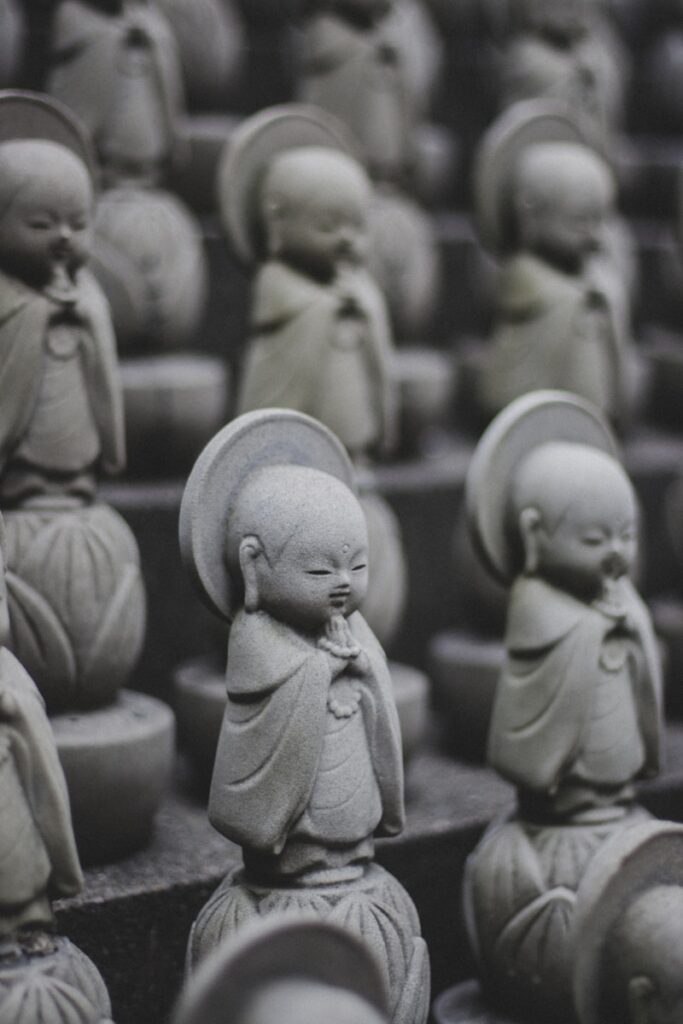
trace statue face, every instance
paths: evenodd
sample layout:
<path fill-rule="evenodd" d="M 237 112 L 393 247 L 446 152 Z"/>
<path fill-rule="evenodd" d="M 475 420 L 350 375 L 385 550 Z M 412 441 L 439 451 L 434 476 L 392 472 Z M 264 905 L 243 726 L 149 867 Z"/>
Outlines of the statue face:
<path fill-rule="evenodd" d="M 556 192 L 556 197 L 528 215 L 527 224 L 522 223 L 522 237 L 526 236 L 530 248 L 551 259 L 570 268 L 580 268 L 588 257 L 599 248 L 609 208 L 603 195 L 598 193 L 587 181 L 585 189 L 580 182 L 574 188 Z"/>
<path fill-rule="evenodd" d="M 557 523 L 551 528 L 541 513 L 541 526 L 538 539 L 538 574 L 567 590 L 591 598 L 600 594 L 613 582 L 632 571 L 637 553 L 637 514 L 633 494 L 628 481 L 616 474 L 601 488 L 587 488 L 585 493 L 578 489 Z"/>
<path fill-rule="evenodd" d="M 257 583 L 260 608 L 295 627 L 310 631 L 318 631 L 334 616 L 347 616 L 357 609 L 366 593 L 368 578 L 368 550 L 366 529 L 363 514 L 354 497 L 349 493 L 348 509 L 316 509 L 300 523 L 276 559 L 271 558 L 265 542 L 265 557 L 260 558 L 257 565 Z"/>
<path fill-rule="evenodd" d="M 271 212 L 266 214 L 270 253 L 323 281 L 331 280 L 342 266 L 362 263 L 365 256 L 370 189 L 361 169 L 350 160 L 330 151 L 326 153 L 318 150 L 314 156 L 307 157 L 294 153 L 283 160 L 273 179 L 272 190 L 278 194 L 273 201 Z"/>
<path fill-rule="evenodd" d="M 0 153 L 0 267 L 38 287 L 43 287 L 51 280 L 58 265 L 72 273 L 85 261 L 89 252 L 93 201 L 92 186 L 86 169 L 69 151 L 49 143 L 21 143 L 28 148 L 27 155 L 37 150 L 39 162 L 27 165 L 23 176 L 17 181 L 18 162 L 13 159 L 11 168 L 6 168 Z M 48 147 L 42 155 L 39 147 Z M 9 177 L 3 180 L 5 170 Z"/>

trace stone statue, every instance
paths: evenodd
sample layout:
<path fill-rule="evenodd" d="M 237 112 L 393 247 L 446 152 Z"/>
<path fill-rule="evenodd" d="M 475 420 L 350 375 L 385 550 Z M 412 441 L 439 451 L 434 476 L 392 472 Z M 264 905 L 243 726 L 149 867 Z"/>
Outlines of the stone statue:
<path fill-rule="evenodd" d="M 0 505 L 5 517 L 11 648 L 37 684 L 50 712 L 96 709 L 112 704 L 137 662 L 145 632 L 145 596 L 136 541 L 120 514 L 97 500 L 98 477 L 121 470 L 125 456 L 122 405 L 114 338 L 106 300 L 87 267 L 94 203 L 89 150 L 79 125 L 65 108 L 35 93 L 0 93 L 0 491 Z M 162 732 L 168 747 L 173 731 L 166 709 L 161 705 Z M 111 748 L 116 727 L 111 721 L 105 745 Z M 92 788 L 92 775 L 80 782 Z M 90 744 L 97 744 L 86 724 Z"/>
<path fill-rule="evenodd" d="M 226 417 L 227 371 L 223 361 L 182 351 L 196 344 L 206 308 L 208 272 L 199 226 L 187 206 L 168 190 L 171 171 L 184 163 L 188 153 L 180 138 L 180 123 L 185 107 L 180 58 L 176 41 L 160 7 L 146 0 L 67 0 L 58 7 L 54 24 L 47 90 L 81 117 L 94 142 L 103 190 L 97 202 L 91 267 L 109 301 L 119 350 L 127 358 L 124 397 L 133 468 L 149 474 L 156 469 L 143 459 L 146 443 L 158 448 L 160 436 L 170 452 L 181 452 L 190 437 L 191 460 Z M 198 409 L 219 409 L 205 432 L 202 415 L 193 414 L 191 407 L 198 397 Z M 187 468 L 180 462 L 163 468 L 172 474 Z M 190 390 L 192 401 L 177 401 L 177 394 Z M 205 379 L 200 396 L 196 395 L 197 375 Z M 143 416 L 139 416 L 139 391 L 144 391 Z M 187 359 L 193 384 L 186 384 Z M 132 361 L 145 358 L 142 368 Z"/>
<path fill-rule="evenodd" d="M 422 1024 L 428 1012 L 428 961 L 415 908 L 402 886 L 374 862 L 374 836 L 399 834 L 404 820 L 401 743 L 391 683 L 383 651 L 357 609 L 367 588 L 368 538 L 363 512 L 352 490 L 354 472 L 343 448 L 323 425 L 290 410 L 267 410 L 243 415 L 223 429 L 206 448 L 189 478 L 181 506 L 180 534 L 183 559 L 212 609 L 231 622 L 227 670 L 227 701 L 211 785 L 208 816 L 217 830 L 242 847 L 244 866 L 230 873 L 201 912 L 190 935 L 187 964 L 191 970 L 224 939 L 256 917 L 285 909 L 305 910 L 355 931 L 376 951 L 390 995 L 392 1021 Z"/>
<path fill-rule="evenodd" d="M 160 10 L 147 0 L 65 0 L 58 8 L 53 29 L 52 62 L 48 80 L 48 91 L 72 109 L 82 120 L 93 141 L 106 185 L 132 182 L 154 183 L 162 179 L 175 153 L 177 119 L 185 106 L 177 45 L 171 29 Z"/>
<path fill-rule="evenodd" d="M 637 550 L 637 512 L 634 491 L 617 459 L 611 434 L 592 406 L 565 392 L 535 392 L 515 401 L 493 422 L 478 445 L 467 479 L 467 505 L 477 546 L 491 573 L 511 585 L 505 638 L 506 658 L 496 691 L 488 743 L 488 763 L 517 788 L 517 811 L 491 827 L 468 862 L 465 895 L 469 929 L 486 994 L 497 1004 L 533 1015 L 541 1008 L 565 1017 L 570 1003 L 575 893 L 595 851 L 608 837 L 645 814 L 635 806 L 634 781 L 657 773 L 660 753 L 661 691 L 659 656 L 649 615 L 629 578 Z"/>
<path fill-rule="evenodd" d="M 115 344 L 106 301 L 86 266 L 95 204 L 87 151 L 75 125 L 60 108 L 33 94 L 4 93 L 2 99 L 3 126 L 0 147 L 0 346 L 2 350 L 0 438 L 0 506 L 5 511 L 13 649 L 39 686 L 50 710 L 95 706 L 111 700 L 136 663 L 144 632 L 144 594 L 135 541 L 128 527 L 113 510 L 95 501 L 97 477 L 121 470 L 125 456 L 121 395 L 118 381 Z"/>
<path fill-rule="evenodd" d="M 520 100 L 544 98 L 566 103 L 579 117 L 588 117 L 606 136 L 618 126 L 622 116 L 629 65 L 624 47 L 605 16 L 600 12 L 597 0 L 513 0 L 510 21 L 510 38 L 502 56 L 500 89 L 502 105 L 507 106 Z"/>
<path fill-rule="evenodd" d="M 390 447 L 394 432 L 395 398 L 391 370 L 392 347 L 390 330 L 382 295 L 364 265 L 371 186 L 360 164 L 351 156 L 341 128 L 308 109 L 294 106 L 271 109 L 243 123 L 228 149 L 219 173 L 219 195 L 224 223 L 237 254 L 247 263 L 259 263 L 254 282 L 250 331 L 238 401 L 238 412 L 273 406 L 293 408 L 322 420 L 337 434 L 355 460 L 366 458 L 369 453 Z"/>
<path fill-rule="evenodd" d="M 175 1014 L 174 1024 L 319 1024 L 322 1020 L 334 1024 L 387 1024 L 389 1002 L 382 974 L 369 949 L 348 930 L 315 918 L 284 914 L 271 916 L 247 927 L 213 954 L 190 981 Z"/>
<path fill-rule="evenodd" d="M 408 0 L 319 0 L 310 4 L 301 39 L 301 80 L 298 97 L 327 111 L 350 128 L 360 146 L 362 158 L 378 188 L 371 225 L 373 267 L 388 302 L 395 329 L 401 336 L 413 341 L 423 333 L 435 306 L 439 285 L 440 266 L 433 224 L 407 192 L 419 188 L 422 163 L 419 148 L 419 129 L 425 117 L 431 83 L 424 74 L 425 44 L 431 50 L 423 22 L 427 15 Z"/>
<path fill-rule="evenodd" d="M 369 213 L 373 190 L 361 166 L 351 157 L 343 128 L 306 107 L 290 106 L 270 109 L 242 124 L 226 152 L 219 178 L 219 194 L 224 222 L 236 252 L 246 263 L 260 262 L 253 285 L 251 327 L 237 403 L 240 413 L 271 406 L 292 408 L 317 418 L 336 433 L 357 465 L 391 450 L 395 442 L 397 411 L 396 378 L 392 340 L 383 296 L 365 265 Z M 406 572 L 398 521 L 386 502 L 377 494 L 362 498 L 373 552 L 381 553 L 364 610 L 370 612 L 372 626 L 387 644 L 397 629 L 405 602 Z"/>
<path fill-rule="evenodd" d="M 100 1010 L 93 1022 L 110 1016 L 109 1000 L 104 983 L 93 963 L 66 939 L 56 935 L 51 899 L 75 895 L 81 889 L 83 881 L 71 821 L 66 784 L 42 697 L 28 674 L 9 649 L 10 621 L 5 573 L 5 533 L 0 518 L 0 804 L 0 1022 L 30 1020 L 32 1024 L 68 1024 L 71 1000 Z M 34 991 L 34 1017 L 21 1016 L 22 1003 L 31 1004 L 30 990 Z M 36 1005 L 47 1005 L 52 1001 L 51 1015 L 36 1013 Z M 37 987 L 46 993 L 39 998 L 35 996 Z"/>
<path fill-rule="evenodd" d="M 683 963 L 683 877 L 681 873 L 683 846 L 683 828 L 670 822 L 647 822 L 627 830 L 607 842 L 595 857 L 579 888 L 576 910 L 576 962 L 574 974 L 575 1005 L 580 1024 L 672 1024 L 680 1018 L 683 1001 L 682 967 Z"/>
<path fill-rule="evenodd" d="M 620 261 L 612 257 L 615 187 L 614 175 L 602 157 L 589 144 L 588 136 L 560 108 L 533 102 L 512 107 L 489 131 L 480 151 L 476 177 L 478 219 L 483 242 L 502 259 L 490 356 L 483 369 L 479 388 L 481 409 L 490 416 L 518 396 L 539 386 L 572 391 L 594 403 L 615 421 L 623 424 L 634 401 L 635 383 L 634 357 L 631 348 L 628 290 Z"/>

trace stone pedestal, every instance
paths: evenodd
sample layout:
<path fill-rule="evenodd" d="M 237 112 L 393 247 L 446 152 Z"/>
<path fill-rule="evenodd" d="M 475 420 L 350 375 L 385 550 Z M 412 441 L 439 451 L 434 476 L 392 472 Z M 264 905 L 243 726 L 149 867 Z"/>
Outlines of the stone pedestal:
<path fill-rule="evenodd" d="M 213 435 L 228 420 L 229 372 L 224 361 L 210 356 L 182 353 L 123 360 L 121 364 L 121 377 L 123 386 L 129 474 L 137 476 L 164 477 L 187 474 L 198 454 Z"/>
<path fill-rule="evenodd" d="M 430 643 L 428 656 L 430 677 L 432 681 L 434 707 L 438 714 L 439 727 L 445 745 L 458 756 L 483 762 L 494 695 L 505 655 L 503 641 L 464 632 L 448 631 L 436 635 Z"/>
<path fill-rule="evenodd" d="M 126 856 L 143 846 L 150 836 L 155 815 L 167 791 L 171 776 L 174 748 L 175 725 L 172 712 L 159 700 L 128 690 L 122 690 L 114 704 L 101 709 L 80 713 L 72 712 L 54 716 L 51 721 L 69 792 L 75 835 L 81 860 L 85 864 L 113 861 Z"/>
<path fill-rule="evenodd" d="M 188 788 L 189 774 L 185 768 L 176 778 L 176 786 L 161 806 L 150 844 L 123 862 L 86 871 L 86 891 L 80 896 L 57 904 L 58 928 L 98 963 L 110 991 L 116 1024 L 164 1024 L 181 985 L 187 940 L 192 922 L 224 875 L 239 862 L 239 851 L 209 826 L 204 799 Z M 487 822 L 513 803 L 513 790 L 490 771 L 478 766 L 459 764 L 424 746 L 408 765 L 406 777 L 407 826 L 401 838 L 377 842 L 377 861 L 393 873 L 406 889 L 416 905 L 430 953 L 434 995 L 476 973 L 466 936 L 462 912 L 462 880 L 465 860 L 478 841 Z M 683 804 L 683 730 L 678 725 L 667 732 L 666 774 L 641 789 L 641 799 L 652 814 L 680 821 Z"/>

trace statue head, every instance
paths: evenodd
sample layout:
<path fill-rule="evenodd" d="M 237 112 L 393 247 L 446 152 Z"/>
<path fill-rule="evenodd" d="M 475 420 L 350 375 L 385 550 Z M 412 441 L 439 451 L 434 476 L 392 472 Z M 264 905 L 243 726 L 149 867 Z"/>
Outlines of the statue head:
<path fill-rule="evenodd" d="M 0 269 L 36 288 L 45 288 L 59 270 L 71 276 L 86 260 L 90 245 L 94 198 L 93 186 L 88 169 L 75 153 L 58 143 L 39 139 L 5 141 L 0 146 Z"/>
<path fill-rule="evenodd" d="M 631 482 L 617 460 L 605 452 L 587 445 L 564 442 L 549 442 L 534 449 L 525 458 L 514 477 L 509 510 L 521 542 L 525 574 L 538 576 L 584 600 L 594 600 L 608 587 L 633 569 L 637 553 L 637 505 Z"/>
<path fill-rule="evenodd" d="M 683 1018 L 683 887 L 668 884 L 649 888 L 628 906 L 612 932 L 605 954 L 606 972 L 609 976 L 610 1001 L 614 1004 L 614 1018 L 632 1024 L 678 1024 Z"/>
<path fill-rule="evenodd" d="M 371 199 L 371 186 L 366 174 L 358 162 L 340 151 L 322 146 L 289 149 L 275 157 L 267 173 L 261 193 L 261 209 L 266 231 L 267 250 L 270 257 L 279 259 L 322 281 L 330 281 L 341 265 L 358 263 L 364 260 L 367 241 L 367 222 Z"/>
<path fill-rule="evenodd" d="M 512 184 L 512 204 L 521 248 L 531 251 L 552 263 L 575 272 L 581 269 L 589 255 L 600 247 L 603 228 L 612 212 L 615 200 L 615 183 L 608 165 L 590 148 L 577 143 L 554 142 L 531 144 L 520 156 Z"/>
<path fill-rule="evenodd" d="M 307 979 L 301 980 L 291 979 L 273 983 L 254 996 L 242 1014 L 240 1024 L 318 1024 L 323 1021 L 327 1024 L 383 1024 L 385 1018 L 376 1007 L 354 992 Z"/>
<path fill-rule="evenodd" d="M 364 515 L 358 500 L 346 485 L 331 475 L 312 468 L 293 465 L 276 465 L 257 470 L 250 476 L 236 503 L 229 525 L 226 554 L 229 569 L 234 579 L 241 577 L 244 587 L 244 605 L 248 612 L 263 611 L 295 628 L 308 632 L 317 632 L 334 616 L 347 616 L 358 608 L 366 592 L 368 577 L 368 539 Z"/>
<path fill-rule="evenodd" d="M 597 0 L 517 0 L 519 7 L 520 21 L 525 28 L 546 37 L 552 41 L 565 45 L 581 37 L 588 31 L 590 13 Z"/>

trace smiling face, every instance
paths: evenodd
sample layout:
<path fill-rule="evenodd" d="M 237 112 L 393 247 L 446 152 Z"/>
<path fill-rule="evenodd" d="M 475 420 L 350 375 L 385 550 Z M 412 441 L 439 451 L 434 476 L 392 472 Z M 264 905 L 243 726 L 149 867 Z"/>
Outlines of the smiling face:
<path fill-rule="evenodd" d="M 371 188 L 365 172 L 354 160 L 332 149 L 313 147 L 290 151 L 276 158 L 264 185 L 263 204 L 269 255 L 285 262 L 322 281 L 329 281 L 344 264 L 358 264 L 364 260 L 367 241 L 367 224 L 371 195 Z"/>
<path fill-rule="evenodd" d="M 592 600 L 601 595 L 610 584 L 633 571 L 637 554 L 637 508 L 632 485 L 618 462 L 603 452 L 580 445 L 548 443 L 529 456 L 522 467 L 514 504 L 523 540 L 528 571 L 585 600 Z"/>
<path fill-rule="evenodd" d="M 53 277 L 58 267 L 72 274 L 83 264 L 89 251 L 94 198 L 91 181 L 85 165 L 66 148 L 50 142 L 30 140 L 5 143 L 0 146 L 0 269 L 37 288 L 44 288 Z"/>

